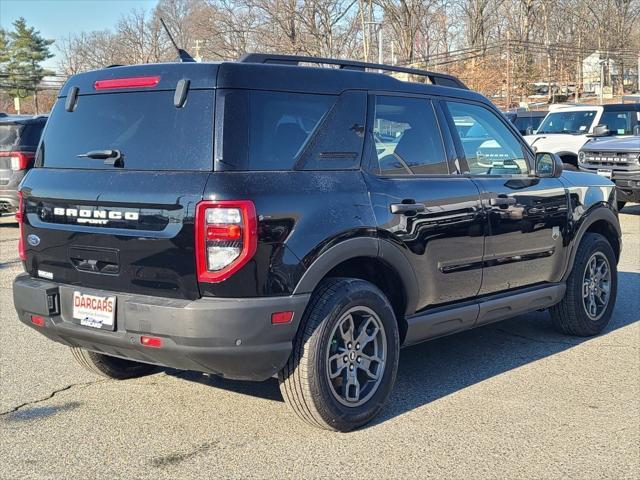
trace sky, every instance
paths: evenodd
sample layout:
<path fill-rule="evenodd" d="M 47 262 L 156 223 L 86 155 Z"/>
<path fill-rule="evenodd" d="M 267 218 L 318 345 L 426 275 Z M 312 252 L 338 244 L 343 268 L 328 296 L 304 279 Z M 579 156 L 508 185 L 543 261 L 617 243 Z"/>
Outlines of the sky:
<path fill-rule="evenodd" d="M 86 31 L 111 29 L 123 15 L 128 13 L 133 9 L 143 9 L 148 10 L 156 6 L 157 0 L 0 0 L 0 27 L 11 30 L 13 21 L 20 17 L 24 17 L 28 25 L 36 28 L 44 38 L 58 40 L 66 37 L 70 34 Z M 57 60 L 55 56 L 43 64 L 47 68 L 57 71 Z M 54 55 L 58 53 L 54 43 L 51 50 Z"/>

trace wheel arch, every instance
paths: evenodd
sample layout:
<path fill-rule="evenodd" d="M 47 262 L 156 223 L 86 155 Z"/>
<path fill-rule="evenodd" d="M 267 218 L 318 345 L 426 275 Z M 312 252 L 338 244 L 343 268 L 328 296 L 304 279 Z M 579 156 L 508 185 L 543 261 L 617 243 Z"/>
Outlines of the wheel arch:
<path fill-rule="evenodd" d="M 616 256 L 616 260 L 619 261 L 622 248 L 622 235 L 618 219 L 611 209 L 604 206 L 600 206 L 588 212 L 582 220 L 576 232 L 571 250 L 568 267 L 563 279 L 566 280 L 572 271 L 578 246 L 586 233 L 597 233 L 603 235 L 611 245 Z"/>
<path fill-rule="evenodd" d="M 294 294 L 312 292 L 323 279 L 331 277 L 346 277 L 357 278 L 368 281 L 377 286 L 388 298 L 394 310 L 398 322 L 402 341 L 406 332 L 406 324 L 405 317 L 415 312 L 418 296 L 418 285 L 414 271 L 407 259 L 397 246 L 388 241 L 372 237 L 348 239 L 330 248 L 316 259 L 305 272 L 294 290 Z"/>

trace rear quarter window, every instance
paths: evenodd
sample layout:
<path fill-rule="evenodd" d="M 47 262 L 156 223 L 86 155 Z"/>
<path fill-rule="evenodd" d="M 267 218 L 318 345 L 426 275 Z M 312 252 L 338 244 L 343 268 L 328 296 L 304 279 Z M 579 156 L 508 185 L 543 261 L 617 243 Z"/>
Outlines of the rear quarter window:
<path fill-rule="evenodd" d="M 124 158 L 124 168 L 134 170 L 211 170 L 213 166 L 213 124 L 214 90 L 194 90 L 189 92 L 185 105 L 181 108 L 176 108 L 173 103 L 174 91 L 164 91 L 113 93 L 84 95 L 79 96 L 74 112 L 69 112 L 65 109 L 64 98 L 58 100 L 53 110 L 43 137 L 39 157 L 43 167 L 96 169 L 113 168 L 99 159 L 90 159 L 77 156 L 91 151 L 112 149 L 120 151 Z"/>
<path fill-rule="evenodd" d="M 216 170 L 271 171 L 298 169 L 316 170 L 353 168 L 359 165 L 361 153 L 366 110 L 366 95 L 361 92 L 346 92 L 339 96 L 269 91 L 229 90 L 218 92 L 216 111 Z"/>

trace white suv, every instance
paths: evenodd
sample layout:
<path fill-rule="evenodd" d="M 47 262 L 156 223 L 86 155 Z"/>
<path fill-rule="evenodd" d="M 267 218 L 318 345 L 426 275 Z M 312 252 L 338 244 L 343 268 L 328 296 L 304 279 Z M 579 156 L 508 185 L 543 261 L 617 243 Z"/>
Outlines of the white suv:
<path fill-rule="evenodd" d="M 552 106 L 536 132 L 525 137 L 528 143 L 539 151 L 555 153 L 560 156 L 566 170 L 578 170 L 578 153 L 581 148 L 592 136 L 624 135 L 632 135 L 634 127 L 640 124 L 640 104 L 610 104 L 602 106 L 584 105 L 566 105 Z"/>

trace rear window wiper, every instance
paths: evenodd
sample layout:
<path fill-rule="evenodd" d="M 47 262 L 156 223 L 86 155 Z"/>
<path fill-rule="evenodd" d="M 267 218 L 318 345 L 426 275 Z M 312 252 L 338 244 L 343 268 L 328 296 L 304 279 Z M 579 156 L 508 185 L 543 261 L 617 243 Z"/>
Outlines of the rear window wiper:
<path fill-rule="evenodd" d="M 100 159 L 104 160 L 104 164 L 122 168 L 124 165 L 124 157 L 121 151 L 116 149 L 109 149 L 105 150 L 95 150 L 87 152 L 82 154 L 78 154 L 77 157 L 81 157 L 93 159 Z"/>

